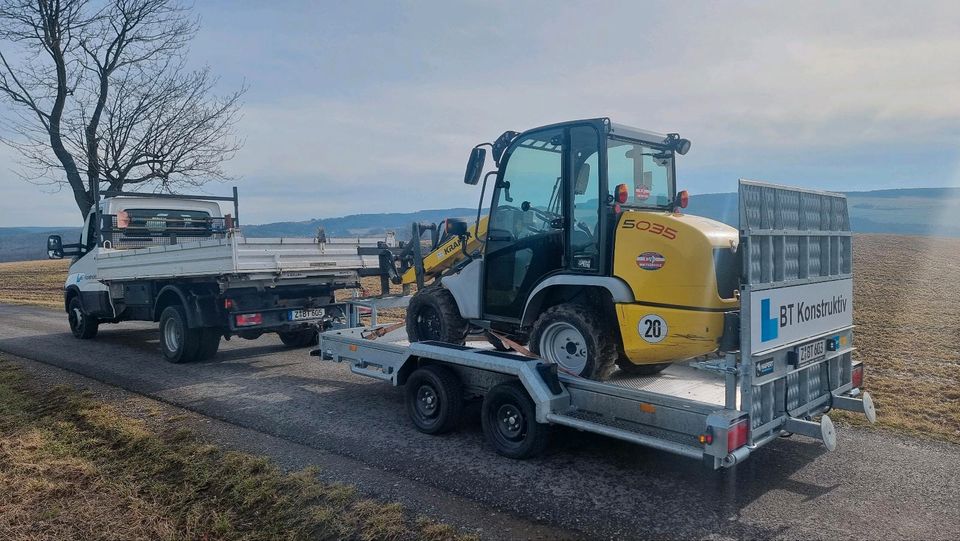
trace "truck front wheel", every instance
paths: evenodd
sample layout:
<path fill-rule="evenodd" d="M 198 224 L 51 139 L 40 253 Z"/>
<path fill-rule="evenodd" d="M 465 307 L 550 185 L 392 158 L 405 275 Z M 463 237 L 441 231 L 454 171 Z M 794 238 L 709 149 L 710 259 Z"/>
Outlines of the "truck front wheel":
<path fill-rule="evenodd" d="M 196 328 L 192 329 L 188 326 L 186 316 L 181 305 L 167 306 L 161 314 L 159 326 L 160 330 L 160 339 L 161 349 L 166 360 L 172 363 L 185 363 L 197 360 L 200 350 L 202 329 Z"/>
<path fill-rule="evenodd" d="M 97 335 L 98 331 L 99 321 L 94 317 L 84 312 L 80 297 L 77 295 L 71 298 L 68 307 L 68 319 L 71 331 L 76 338 L 83 339 L 92 339 Z"/>

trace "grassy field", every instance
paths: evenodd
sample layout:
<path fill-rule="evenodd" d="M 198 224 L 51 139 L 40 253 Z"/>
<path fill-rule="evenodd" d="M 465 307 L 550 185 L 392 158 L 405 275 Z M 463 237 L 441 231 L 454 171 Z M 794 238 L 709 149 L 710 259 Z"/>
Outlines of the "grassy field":
<path fill-rule="evenodd" d="M 949 441 L 960 442 L 960 286 L 960 239 L 887 235 L 856 235 L 854 242 L 856 357 L 866 363 L 866 386 L 874 395 L 881 425 Z M 67 265 L 63 260 L 0 264 L 0 301 L 61 307 L 60 293 Z M 375 292 L 379 290 L 376 279 L 366 279 L 364 286 Z M 861 422 L 860 416 L 843 414 L 838 416 L 853 423 Z M 399 319 L 403 313 L 388 313 L 386 319 Z"/>
<path fill-rule="evenodd" d="M 322 484 L 310 470 L 287 475 L 263 458 L 222 450 L 200 442 L 179 425 L 177 416 L 137 418 L 65 386 L 41 389 L 14 366 L 0 359 L 0 539 L 252 539 L 458 539 L 458 534 L 448 526 L 409 516 L 399 504 L 388 504 L 359 497 L 351 486 Z"/>

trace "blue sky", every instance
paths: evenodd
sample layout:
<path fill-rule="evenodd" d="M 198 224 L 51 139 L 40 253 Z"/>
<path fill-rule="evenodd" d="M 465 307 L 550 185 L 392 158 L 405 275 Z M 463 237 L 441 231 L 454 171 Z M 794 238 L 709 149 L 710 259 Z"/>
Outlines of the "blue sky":
<path fill-rule="evenodd" d="M 608 116 L 618 122 L 662 132 L 678 132 L 693 141 L 692 151 L 678 163 L 679 185 L 695 193 L 734 191 L 738 176 L 837 190 L 960 185 L 960 4 L 909 2 L 721 2 L 475 2 L 224 2 L 198 0 L 195 6 L 203 25 L 192 47 L 191 62 L 213 67 L 224 90 L 249 85 L 238 130 L 246 145 L 227 168 L 238 177 L 244 221 L 257 222 L 474 205 L 479 189 L 460 184 L 468 149 L 509 129 L 518 130 L 572 118 Z M 38 195 L 40 190 L 10 174 L 12 154 L 1 151 L 0 226 L 72 224 L 77 216 L 69 194 Z M 208 193 L 229 192 L 229 185 L 210 184 Z"/>

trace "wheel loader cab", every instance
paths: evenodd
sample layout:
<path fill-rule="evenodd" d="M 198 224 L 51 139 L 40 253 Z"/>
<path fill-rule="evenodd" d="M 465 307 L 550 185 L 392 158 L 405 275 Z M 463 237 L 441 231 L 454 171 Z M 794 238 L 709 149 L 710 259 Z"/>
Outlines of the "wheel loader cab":
<path fill-rule="evenodd" d="M 534 288 L 552 274 L 610 276 L 612 262 L 611 236 L 614 217 L 610 186 L 621 183 L 629 184 L 634 206 L 669 209 L 674 193 L 673 170 L 673 152 L 660 145 L 608 135 L 612 128 L 607 119 L 565 123 L 532 130 L 516 136 L 503 154 L 492 199 L 483 264 L 482 313 L 485 320 L 520 323 Z"/>

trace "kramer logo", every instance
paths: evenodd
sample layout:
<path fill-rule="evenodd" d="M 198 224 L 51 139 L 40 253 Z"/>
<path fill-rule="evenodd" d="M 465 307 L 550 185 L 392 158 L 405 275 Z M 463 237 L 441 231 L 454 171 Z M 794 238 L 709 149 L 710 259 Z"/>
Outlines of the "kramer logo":
<path fill-rule="evenodd" d="M 844 295 L 835 295 L 829 299 L 814 303 L 806 302 L 798 302 L 779 305 L 779 316 L 771 316 L 771 302 L 769 298 L 761 299 L 761 342 L 766 342 L 778 338 L 781 329 L 797 324 L 807 323 L 847 312 L 848 300 Z"/>

